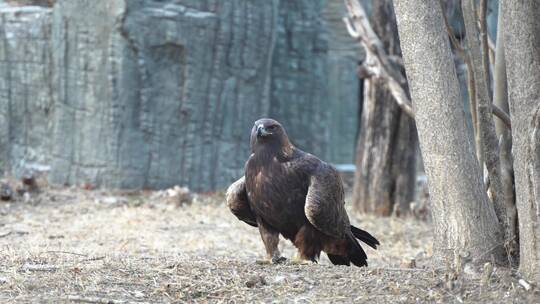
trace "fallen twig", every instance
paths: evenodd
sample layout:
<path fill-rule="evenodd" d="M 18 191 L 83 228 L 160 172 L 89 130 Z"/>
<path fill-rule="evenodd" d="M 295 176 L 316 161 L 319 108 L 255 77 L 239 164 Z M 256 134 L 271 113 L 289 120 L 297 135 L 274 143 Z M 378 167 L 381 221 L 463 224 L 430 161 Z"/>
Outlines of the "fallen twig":
<path fill-rule="evenodd" d="M 518 283 L 527 291 L 528 291 L 532 288 L 531 284 L 526 281 L 523 279 L 519 279 Z"/>
<path fill-rule="evenodd" d="M 415 272 L 419 272 L 430 271 L 433 269 L 419 268 L 376 268 L 375 271 L 396 271 Z"/>
<path fill-rule="evenodd" d="M 55 271 L 59 269 L 59 267 L 55 265 L 39 264 L 24 264 L 21 268 L 20 270 L 23 271 Z"/>
<path fill-rule="evenodd" d="M 80 262 L 92 261 L 96 261 L 105 259 L 105 256 L 99 256 L 97 257 L 92 257 L 85 259 L 81 260 Z"/>
<path fill-rule="evenodd" d="M 100 297 L 82 296 L 75 295 L 71 295 L 66 297 L 66 299 L 72 301 L 80 302 L 85 303 L 91 303 L 112 304 L 120 304 L 139 303 L 145 303 L 143 302 L 134 302 L 126 300 L 118 300 Z"/>
<path fill-rule="evenodd" d="M 49 251 L 45 251 L 45 253 L 58 253 L 74 255 L 86 257 L 89 255 L 72 252 L 64 251 L 51 250 Z"/>

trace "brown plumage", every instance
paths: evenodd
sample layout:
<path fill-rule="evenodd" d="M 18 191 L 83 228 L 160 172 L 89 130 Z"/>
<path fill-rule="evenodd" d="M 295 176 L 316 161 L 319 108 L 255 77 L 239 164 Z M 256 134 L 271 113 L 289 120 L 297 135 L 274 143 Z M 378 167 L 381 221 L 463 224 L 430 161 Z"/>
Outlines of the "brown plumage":
<path fill-rule="evenodd" d="M 357 239 L 374 248 L 380 243 L 367 232 L 350 225 L 344 205 L 344 193 L 341 180 L 335 168 L 312 155 L 302 151 L 291 144 L 283 127 L 277 121 L 270 119 L 261 119 L 256 121 L 251 133 L 251 154 L 245 166 L 245 175 L 230 186 L 227 191 L 227 203 L 233 214 L 250 225 L 258 227 L 269 259 L 275 263 L 283 261 L 278 249 L 279 234 L 292 241 L 298 249 L 299 257 L 305 260 L 317 261 L 321 251 L 325 252 L 333 264 L 367 266 L 367 257 Z"/>

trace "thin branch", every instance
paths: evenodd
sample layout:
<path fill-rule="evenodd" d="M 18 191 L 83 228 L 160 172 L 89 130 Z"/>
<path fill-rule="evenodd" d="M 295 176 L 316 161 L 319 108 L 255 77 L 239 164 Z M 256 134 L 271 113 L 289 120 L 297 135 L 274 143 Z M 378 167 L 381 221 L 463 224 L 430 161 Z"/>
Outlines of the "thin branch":
<path fill-rule="evenodd" d="M 456 40 L 455 34 L 452 28 L 449 23 L 448 19 L 445 13 L 443 11 L 443 18 L 445 25 L 446 30 L 449 37 L 452 45 L 457 52 L 460 57 L 465 61 L 467 57 L 465 52 L 463 48 L 457 39 Z M 439 0 L 441 7 L 443 7 L 443 0 Z"/>
<path fill-rule="evenodd" d="M 478 114 L 477 110 L 476 87 L 472 65 L 470 57 L 463 48 L 459 42 L 456 38 L 452 28 L 449 23 L 447 16 L 443 13 L 443 18 L 445 25 L 446 30 L 451 42 L 459 57 L 463 60 L 467 67 L 467 85 L 469 100 L 469 107 L 471 115 L 472 121 L 473 130 L 475 141 L 475 150 L 478 161 L 482 167 L 483 162 L 483 158 L 481 150 L 481 141 L 479 129 Z M 443 6 L 443 1 L 441 0 L 439 2 L 442 8 Z M 481 171 L 482 176 L 484 171 Z"/>
<path fill-rule="evenodd" d="M 343 19 L 349 34 L 360 42 L 366 51 L 366 62 L 362 68 L 365 73 L 362 75 L 370 75 L 380 78 L 388 88 L 394 99 L 400 108 L 412 118 L 415 117 L 411 102 L 407 94 L 401 84 L 406 83 L 406 78 L 393 65 L 394 60 L 386 54 L 382 43 L 370 25 L 365 11 L 361 5 L 357 0 L 345 0 L 349 15 Z"/>
<path fill-rule="evenodd" d="M 495 50 L 496 46 L 495 44 L 489 35 L 487 35 L 487 38 L 489 50 L 489 57 L 491 65 L 495 65 L 495 56 L 496 52 Z"/>
<path fill-rule="evenodd" d="M 89 255 L 83 254 L 72 252 L 56 250 L 48 250 L 50 251 L 45 251 L 44 253 L 63 254 L 67 254 L 79 256 L 86 257 Z"/>
<path fill-rule="evenodd" d="M 483 166 L 484 161 L 483 156 L 481 149 L 481 138 L 479 129 L 480 129 L 478 117 L 478 111 L 476 93 L 476 84 L 473 71 L 472 64 L 470 57 L 466 55 L 467 75 L 468 84 L 467 89 L 468 87 L 469 102 L 470 110 L 472 118 L 475 141 L 476 153 L 480 166 Z M 481 173 L 483 176 L 483 171 Z"/>
<path fill-rule="evenodd" d="M 346 28 L 350 36 L 355 39 L 361 39 L 361 34 L 358 32 L 356 30 L 353 26 L 351 21 L 346 17 L 344 17 L 343 20 L 346 26 Z"/>
<path fill-rule="evenodd" d="M 111 304 L 113 304 L 136 303 L 126 300 L 117 300 L 108 298 L 98 297 L 92 297 L 73 295 L 69 295 L 66 299 L 70 301 L 73 301 L 87 303 Z"/>
<path fill-rule="evenodd" d="M 504 111 L 494 104 L 491 105 L 493 114 L 503 122 L 505 126 L 507 126 L 511 131 L 511 120 L 509 115 Z"/>
<path fill-rule="evenodd" d="M 55 271 L 59 269 L 59 266 L 54 265 L 38 264 L 24 264 L 20 269 L 20 271 L 26 272 L 33 271 L 46 271 L 44 272 L 51 271 Z"/>
<path fill-rule="evenodd" d="M 482 52 L 482 63 L 484 71 L 485 82 L 488 90 L 488 96 L 490 101 L 493 100 L 492 95 L 492 91 L 490 83 L 490 71 L 489 67 L 490 63 L 489 56 L 489 49 L 487 27 L 487 22 L 486 18 L 487 10 L 487 0 L 480 0 L 480 13 L 479 17 L 480 21 L 480 37 Z"/>
<path fill-rule="evenodd" d="M 384 271 L 388 271 L 407 272 L 423 272 L 432 271 L 432 269 L 420 268 L 388 268 L 380 267 L 372 270 L 372 271 L 377 272 Z"/>

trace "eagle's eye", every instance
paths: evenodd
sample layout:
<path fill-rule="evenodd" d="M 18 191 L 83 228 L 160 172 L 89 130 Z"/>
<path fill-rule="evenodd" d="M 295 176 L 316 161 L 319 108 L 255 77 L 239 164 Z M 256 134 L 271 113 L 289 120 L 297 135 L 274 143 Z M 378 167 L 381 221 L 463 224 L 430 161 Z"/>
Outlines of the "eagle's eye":
<path fill-rule="evenodd" d="M 267 128 L 269 131 L 273 131 L 277 129 L 277 125 L 272 125 Z"/>

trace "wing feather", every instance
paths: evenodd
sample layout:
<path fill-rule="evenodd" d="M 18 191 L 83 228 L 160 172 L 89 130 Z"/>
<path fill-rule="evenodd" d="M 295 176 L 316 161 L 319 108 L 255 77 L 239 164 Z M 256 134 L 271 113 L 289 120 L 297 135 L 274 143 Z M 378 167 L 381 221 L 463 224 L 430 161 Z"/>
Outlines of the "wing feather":
<path fill-rule="evenodd" d="M 226 198 L 227 204 L 233 214 L 239 219 L 243 221 L 252 226 L 257 227 L 257 223 L 256 218 L 252 211 L 250 207 L 245 185 L 245 179 L 246 178 L 242 177 L 229 186 L 226 193 Z"/>
<path fill-rule="evenodd" d="M 322 232 L 330 236 L 342 239 L 346 237 L 350 232 L 350 225 L 344 204 L 344 192 L 340 176 L 335 168 L 325 163 L 321 163 L 317 169 L 313 172 L 310 178 L 310 183 L 306 197 L 304 209 L 306 216 L 312 225 Z"/>

